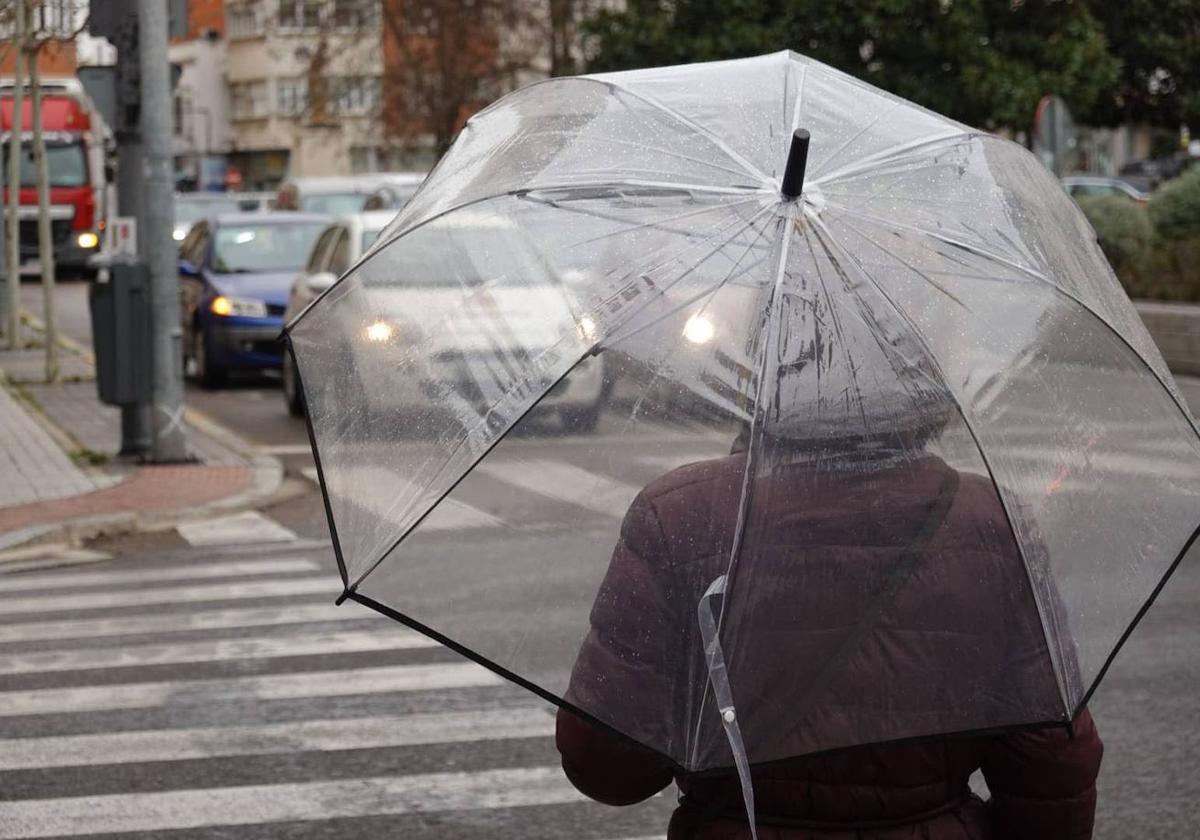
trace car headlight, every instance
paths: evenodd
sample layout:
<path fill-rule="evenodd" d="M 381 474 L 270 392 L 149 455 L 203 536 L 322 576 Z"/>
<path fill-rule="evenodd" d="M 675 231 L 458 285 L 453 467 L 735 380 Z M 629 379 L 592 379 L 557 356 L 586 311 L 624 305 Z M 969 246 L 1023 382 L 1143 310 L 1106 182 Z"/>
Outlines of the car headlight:
<path fill-rule="evenodd" d="M 220 295 L 211 300 L 210 308 L 213 314 L 220 316 L 253 317 L 264 317 L 268 315 L 266 303 L 257 300 L 232 298 Z"/>
<path fill-rule="evenodd" d="M 95 248 L 99 243 L 99 238 L 97 234 L 91 231 L 84 231 L 79 234 L 77 238 L 77 243 L 80 248 L 89 249 Z"/>
<path fill-rule="evenodd" d="M 370 342 L 378 344 L 383 344 L 388 342 L 394 337 L 396 330 L 395 325 L 386 320 L 379 318 L 366 325 L 364 332 L 364 337 Z"/>

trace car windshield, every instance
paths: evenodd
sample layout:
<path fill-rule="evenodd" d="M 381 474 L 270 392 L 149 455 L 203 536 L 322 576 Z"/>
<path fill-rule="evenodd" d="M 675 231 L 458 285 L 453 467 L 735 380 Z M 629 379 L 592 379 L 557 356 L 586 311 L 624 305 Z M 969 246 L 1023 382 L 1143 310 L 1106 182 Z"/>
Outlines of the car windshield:
<path fill-rule="evenodd" d="M 344 215 L 356 213 L 362 210 L 366 198 L 364 194 L 356 192 L 324 193 L 306 195 L 301 198 L 300 209 L 306 212 L 320 213 L 330 215 Z"/>
<path fill-rule="evenodd" d="M 175 206 L 175 223 L 191 222 L 206 216 L 224 213 L 237 212 L 243 208 L 239 206 L 239 202 L 234 197 L 206 197 L 202 199 L 184 197 L 176 197 Z"/>
<path fill-rule="evenodd" d="M 47 143 L 46 148 L 47 165 L 50 185 L 60 187 L 76 187 L 88 185 L 87 165 L 83 147 L 80 143 Z M 20 182 L 22 186 L 36 186 L 36 167 L 31 143 L 22 143 L 20 162 Z M 8 143 L 3 143 L 3 161 L 8 159 Z"/>
<path fill-rule="evenodd" d="M 213 269 L 221 273 L 250 273 L 299 270 L 303 265 L 316 239 L 325 226 L 320 222 L 297 222 L 265 224 L 239 224 L 223 226 L 216 230 L 213 254 Z"/>

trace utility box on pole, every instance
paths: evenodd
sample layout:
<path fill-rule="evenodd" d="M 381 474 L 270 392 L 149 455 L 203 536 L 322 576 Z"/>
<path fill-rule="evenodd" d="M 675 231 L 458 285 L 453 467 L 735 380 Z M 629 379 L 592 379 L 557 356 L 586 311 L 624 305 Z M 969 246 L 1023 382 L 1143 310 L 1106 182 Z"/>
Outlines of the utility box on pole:
<path fill-rule="evenodd" d="M 93 282 L 90 287 L 89 298 L 96 365 L 97 390 L 101 401 L 111 405 L 126 406 L 149 402 L 152 397 L 153 370 L 152 357 L 152 315 L 149 274 L 145 264 L 136 262 L 117 262 L 110 265 L 109 280 Z"/>

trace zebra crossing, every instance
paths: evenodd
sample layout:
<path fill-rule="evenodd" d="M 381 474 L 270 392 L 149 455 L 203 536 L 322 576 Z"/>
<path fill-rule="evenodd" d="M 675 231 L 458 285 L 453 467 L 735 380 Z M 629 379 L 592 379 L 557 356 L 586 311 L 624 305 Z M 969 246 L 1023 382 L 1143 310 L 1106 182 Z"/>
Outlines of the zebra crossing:
<path fill-rule="evenodd" d="M 563 777 L 553 744 L 554 716 L 548 705 L 412 631 L 354 605 L 332 606 L 337 584 L 323 555 L 284 544 L 218 552 L 197 547 L 155 557 L 0 576 L 0 838 L 300 838 L 555 838 L 569 835 L 585 840 L 661 839 L 672 803 L 665 795 L 631 809 L 611 809 L 583 799 Z"/>

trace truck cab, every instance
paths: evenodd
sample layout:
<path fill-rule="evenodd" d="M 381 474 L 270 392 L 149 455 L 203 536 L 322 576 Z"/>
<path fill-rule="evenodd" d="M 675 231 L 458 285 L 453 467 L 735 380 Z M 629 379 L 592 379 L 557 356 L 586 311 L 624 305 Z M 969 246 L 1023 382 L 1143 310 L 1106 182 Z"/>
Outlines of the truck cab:
<path fill-rule="evenodd" d="M 76 79 L 46 79 L 42 85 L 42 122 L 49 178 L 49 212 L 56 265 L 67 272 L 86 273 L 91 270 L 92 259 L 102 249 L 107 221 L 109 189 L 104 164 L 108 131 Z M 21 153 L 19 193 L 20 211 L 20 254 L 22 266 L 36 261 L 39 255 L 37 227 L 38 201 L 32 139 L 32 106 L 30 91 L 27 86 L 23 94 L 20 133 Z M 5 175 L 12 136 L 14 103 L 12 81 L 0 80 L 0 135 Z M 8 202 L 8 186 L 6 181 L 3 201 Z"/>

